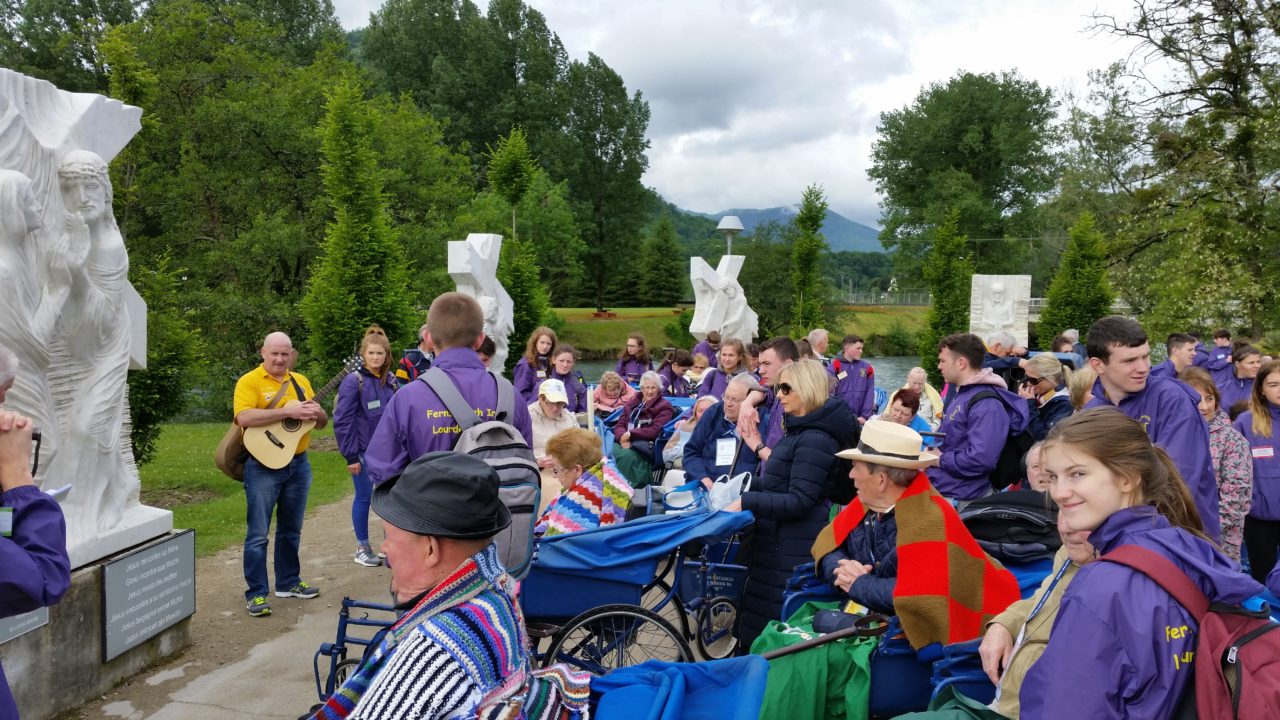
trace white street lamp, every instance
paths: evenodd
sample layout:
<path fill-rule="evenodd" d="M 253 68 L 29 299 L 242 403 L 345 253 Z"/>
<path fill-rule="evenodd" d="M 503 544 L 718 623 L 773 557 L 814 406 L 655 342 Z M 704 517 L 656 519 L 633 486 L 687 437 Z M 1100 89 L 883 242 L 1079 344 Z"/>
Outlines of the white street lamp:
<path fill-rule="evenodd" d="M 727 251 L 726 255 L 732 255 L 732 241 L 734 236 L 745 229 L 737 216 L 729 215 L 723 217 L 716 229 L 725 235 L 727 242 Z"/>

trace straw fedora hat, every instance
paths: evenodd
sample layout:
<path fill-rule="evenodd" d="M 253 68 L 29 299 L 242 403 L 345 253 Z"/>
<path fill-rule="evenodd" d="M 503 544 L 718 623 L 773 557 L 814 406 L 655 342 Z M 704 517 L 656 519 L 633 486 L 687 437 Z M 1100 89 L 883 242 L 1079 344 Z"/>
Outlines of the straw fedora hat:
<path fill-rule="evenodd" d="M 881 420 L 871 420 L 862 427 L 858 448 L 838 452 L 837 456 L 846 459 L 899 468 L 920 469 L 936 464 L 938 460 L 937 456 L 921 451 L 922 437 L 911 428 L 897 423 Z"/>

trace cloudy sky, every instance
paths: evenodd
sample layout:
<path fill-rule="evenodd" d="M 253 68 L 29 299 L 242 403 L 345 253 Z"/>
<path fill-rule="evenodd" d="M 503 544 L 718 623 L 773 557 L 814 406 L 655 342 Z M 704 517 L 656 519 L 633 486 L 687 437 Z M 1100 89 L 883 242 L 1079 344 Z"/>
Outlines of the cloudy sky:
<path fill-rule="evenodd" d="M 1088 72 L 1125 56 L 1128 48 L 1109 37 L 1088 32 L 1089 15 L 1095 11 L 1129 16 L 1130 0 L 682 0 L 525 0 L 541 11 L 575 60 L 595 52 L 620 74 L 631 91 L 640 90 L 651 106 L 649 165 L 644 181 L 681 208 L 712 213 L 732 207 L 770 207 L 797 203 L 804 186 L 816 182 L 824 186 L 833 209 L 859 222 L 878 226 L 878 198 L 866 174 L 880 113 L 907 106 L 927 83 L 945 81 L 960 71 L 991 72 L 1013 69 L 1057 91 L 1085 92 Z M 333 0 L 340 19 L 347 29 L 365 26 L 381 0 Z"/>

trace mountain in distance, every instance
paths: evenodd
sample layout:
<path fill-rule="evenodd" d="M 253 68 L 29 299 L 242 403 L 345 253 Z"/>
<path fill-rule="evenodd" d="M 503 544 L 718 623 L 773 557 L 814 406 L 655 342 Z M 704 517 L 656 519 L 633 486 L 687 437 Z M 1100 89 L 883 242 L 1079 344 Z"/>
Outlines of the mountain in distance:
<path fill-rule="evenodd" d="M 832 252 L 849 251 L 883 253 L 884 249 L 879 240 L 877 229 L 849 219 L 829 208 L 821 230 Z M 759 209 L 746 209 L 736 208 L 713 214 L 701 213 L 692 213 L 717 221 L 725 215 L 736 215 L 741 221 L 746 232 L 752 231 L 757 225 L 770 221 L 775 221 L 781 224 L 789 223 L 795 216 L 798 210 L 796 206 Z"/>

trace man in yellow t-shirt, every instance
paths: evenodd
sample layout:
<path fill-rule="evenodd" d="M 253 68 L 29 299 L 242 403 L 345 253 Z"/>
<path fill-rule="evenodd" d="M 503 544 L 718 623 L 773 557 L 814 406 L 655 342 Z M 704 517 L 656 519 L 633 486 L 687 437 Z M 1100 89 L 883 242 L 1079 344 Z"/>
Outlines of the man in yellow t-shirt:
<path fill-rule="evenodd" d="M 274 562 L 276 596 L 309 599 L 318 596 L 320 590 L 300 579 L 299 545 L 312 473 L 306 453 L 310 440 L 309 433 L 300 440 L 295 457 L 283 469 L 270 469 L 251 456 L 246 460 L 244 478 L 247 507 L 247 531 L 243 554 L 244 574 L 248 588 L 245 594 L 249 614 L 257 618 L 271 615 L 267 598 L 269 590 L 266 562 L 267 534 L 273 512 L 277 520 Z M 233 409 L 235 423 L 243 428 L 266 426 L 290 418 L 315 421 L 317 429 L 324 427 L 328 419 L 326 412 L 313 398 L 312 386 L 305 377 L 289 370 L 294 352 L 290 338 L 282 332 L 273 332 L 265 338 L 261 349 L 262 365 L 240 377 L 235 386 Z M 276 394 L 285 393 L 284 399 L 268 410 Z M 296 399 L 301 403 L 287 404 Z"/>

